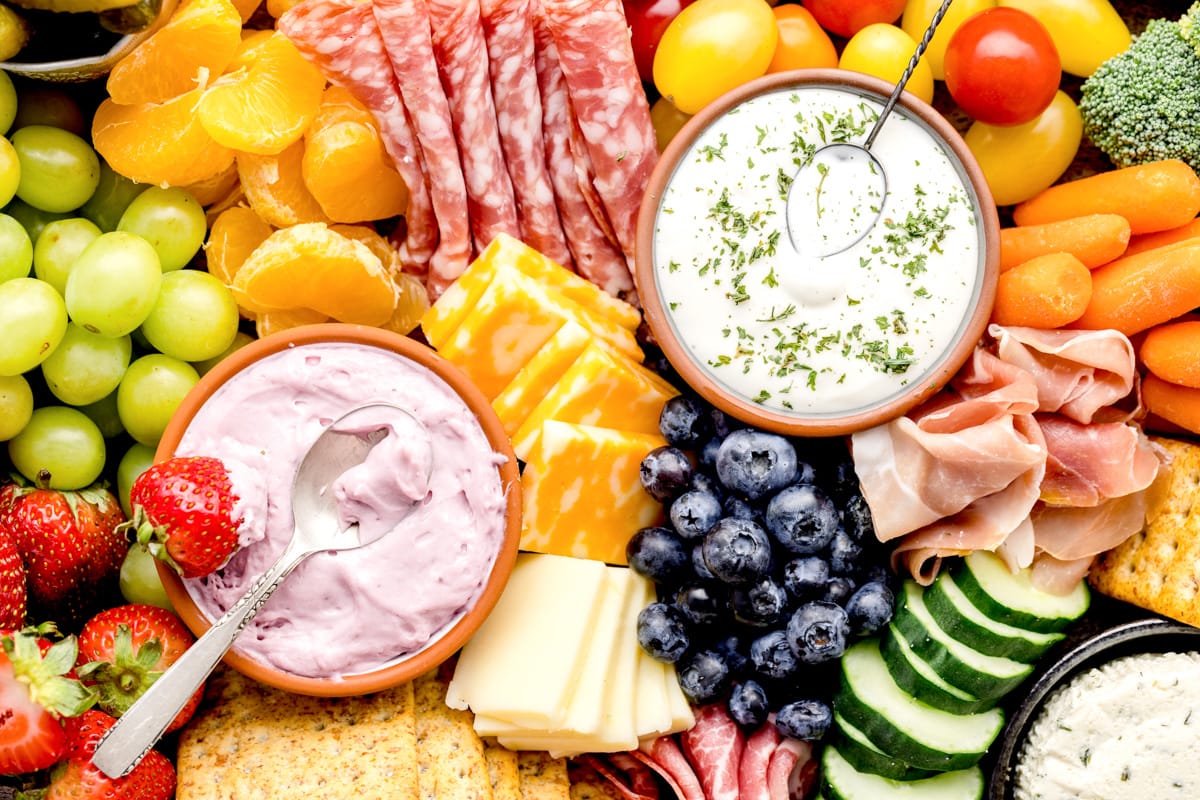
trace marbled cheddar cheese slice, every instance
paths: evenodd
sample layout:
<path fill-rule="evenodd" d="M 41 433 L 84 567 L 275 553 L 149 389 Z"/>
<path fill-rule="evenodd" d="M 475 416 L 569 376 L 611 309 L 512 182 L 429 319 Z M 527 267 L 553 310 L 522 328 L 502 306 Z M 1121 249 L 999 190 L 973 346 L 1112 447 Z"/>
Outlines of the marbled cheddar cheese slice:
<path fill-rule="evenodd" d="M 567 321 L 555 333 L 519 371 L 505 388 L 491 403 L 510 438 L 514 435 L 529 415 L 584 350 L 594 339 L 588 331 L 574 321 Z"/>
<path fill-rule="evenodd" d="M 530 453 L 522 477 L 523 501 L 523 526 L 521 544 L 523 550 L 600 560 L 612 564 L 626 565 L 625 547 L 630 536 L 640 528 L 658 523 L 663 517 L 662 507 L 640 486 L 640 462 L 651 449 L 667 444 L 660 434 L 642 433 L 548 420 L 543 423 L 537 449 Z"/>
<path fill-rule="evenodd" d="M 650 370 L 620 353 L 615 353 L 600 342 L 593 342 L 586 347 L 535 407 L 512 438 L 515 454 L 526 461 L 536 447 L 543 423 L 549 419 L 606 428 L 615 428 L 634 433 L 657 434 L 663 404 L 678 393 Z"/>

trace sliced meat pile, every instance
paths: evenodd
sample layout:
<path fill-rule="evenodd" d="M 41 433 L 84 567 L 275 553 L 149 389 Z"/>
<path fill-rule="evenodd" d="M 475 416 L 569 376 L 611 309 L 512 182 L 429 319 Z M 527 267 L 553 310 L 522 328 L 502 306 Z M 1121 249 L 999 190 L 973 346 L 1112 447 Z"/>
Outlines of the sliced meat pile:
<path fill-rule="evenodd" d="M 880 540 L 894 543 L 893 559 L 922 584 L 933 582 L 942 558 L 981 549 L 999 552 L 1013 568 L 1032 566 L 1035 582 L 1045 590 L 1067 592 L 1086 574 L 1095 556 L 1142 530 L 1147 492 L 1159 472 L 1161 456 L 1133 420 L 1138 411 L 1134 346 L 1117 331 L 1052 331 L 991 325 L 986 339 L 948 388 L 904 417 L 851 436 L 855 467 Z"/>
<path fill-rule="evenodd" d="M 411 198 L 400 252 L 406 271 L 425 276 L 431 298 L 436 298 L 500 232 L 519 238 L 613 294 L 634 301 L 632 267 L 637 212 L 657 155 L 656 140 L 620 0 L 303 0 L 279 18 L 278 27 L 332 82 L 347 89 L 376 115 L 389 153 L 409 186 Z"/>

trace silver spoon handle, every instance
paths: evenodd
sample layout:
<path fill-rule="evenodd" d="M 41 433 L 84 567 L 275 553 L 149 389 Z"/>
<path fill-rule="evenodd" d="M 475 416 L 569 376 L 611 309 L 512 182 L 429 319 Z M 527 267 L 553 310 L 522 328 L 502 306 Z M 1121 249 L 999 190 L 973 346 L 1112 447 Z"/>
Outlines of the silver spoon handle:
<path fill-rule="evenodd" d="M 311 551 L 289 545 L 277 560 L 241 598 L 172 665 L 150 687 L 117 721 L 98 745 L 92 762 L 109 777 L 119 777 L 131 771 L 160 739 L 168 726 L 225 655 L 238 635 L 287 576 Z"/>
<path fill-rule="evenodd" d="M 863 147 L 869 150 L 873 143 L 885 119 L 891 112 L 897 102 L 899 97 L 928 46 L 950 5 L 953 0 L 944 0 L 936 11 L 901 76 L 865 141 Z"/>

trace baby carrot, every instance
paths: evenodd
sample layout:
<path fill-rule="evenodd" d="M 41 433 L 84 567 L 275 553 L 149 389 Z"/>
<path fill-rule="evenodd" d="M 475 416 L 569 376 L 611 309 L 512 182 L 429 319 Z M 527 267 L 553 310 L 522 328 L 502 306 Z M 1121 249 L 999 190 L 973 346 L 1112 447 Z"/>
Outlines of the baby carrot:
<path fill-rule="evenodd" d="M 1090 271 L 1078 258 L 1068 253 L 1051 253 L 1035 257 L 1000 274 L 991 319 L 993 323 L 1008 326 L 1021 326 L 1048 329 L 1058 328 L 1074 322 L 1087 308 L 1092 292 L 1092 277 Z"/>
<path fill-rule="evenodd" d="M 1147 250 L 1185 240 L 1189 238 L 1200 237 L 1200 216 L 1183 225 L 1162 231 L 1131 236 L 1124 255 L 1131 255 Z"/>
<path fill-rule="evenodd" d="M 1129 222 L 1118 214 L 1089 214 L 1041 224 L 1003 228 L 1000 232 L 1000 270 L 1005 271 L 1037 256 L 1053 253 L 1071 253 L 1087 267 L 1093 269 L 1122 255 L 1125 251 L 1131 235 Z"/>
<path fill-rule="evenodd" d="M 1098 330 L 1113 328 L 1129 336 L 1170 320 L 1200 306 L 1200 238 L 1195 238 L 1118 259 L 1092 272 L 1093 292 L 1088 308 L 1071 327 Z"/>
<path fill-rule="evenodd" d="M 1200 321 L 1191 320 L 1170 322 L 1150 328 L 1139 347 L 1139 355 L 1146 368 L 1153 374 L 1166 381 L 1183 386 L 1200 389 Z"/>
<path fill-rule="evenodd" d="M 1142 399 L 1147 410 L 1153 415 L 1193 433 L 1200 434 L 1200 389 L 1182 386 L 1165 381 L 1152 374 L 1147 374 L 1142 383 Z"/>
<path fill-rule="evenodd" d="M 1116 213 L 1128 219 L 1133 235 L 1165 230 L 1183 225 L 1200 213 L 1200 176 L 1185 162 L 1174 158 L 1099 173 L 1050 187 L 1014 208 L 1013 217 L 1017 225 L 1033 225 L 1094 213 Z"/>

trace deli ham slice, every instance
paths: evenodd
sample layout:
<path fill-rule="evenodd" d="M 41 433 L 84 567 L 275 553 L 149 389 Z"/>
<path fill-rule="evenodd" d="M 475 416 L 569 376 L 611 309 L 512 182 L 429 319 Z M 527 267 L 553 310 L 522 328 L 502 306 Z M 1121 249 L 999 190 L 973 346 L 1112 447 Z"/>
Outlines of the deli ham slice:
<path fill-rule="evenodd" d="M 659 736 L 647 742 L 643 742 L 638 753 L 664 778 L 676 796 L 676 800 L 706 800 L 700 780 L 673 736 Z"/>
<path fill-rule="evenodd" d="M 817 762 L 813 757 L 813 746 L 808 742 L 785 738 L 772 753 L 766 776 L 769 797 L 773 800 L 802 800 L 809 796 L 817 778 Z"/>
<path fill-rule="evenodd" d="M 402 101 L 398 84 L 370 3 L 363 0 L 303 0 L 279 17 L 277 27 L 297 48 L 302 55 L 321 70 L 329 81 L 343 87 L 371 111 L 379 127 L 385 148 L 409 190 L 409 205 L 405 215 L 406 234 L 398 251 L 405 271 L 421 274 L 426 272 L 438 243 L 438 233 L 429 189 L 425 178 L 423 157 Z"/>
<path fill-rule="evenodd" d="M 723 703 L 711 703 L 696 709 L 694 726 L 680 734 L 682 749 L 699 776 L 707 800 L 739 800 L 740 762 L 746 737 L 738 724 L 729 716 Z"/>
<path fill-rule="evenodd" d="M 768 771 L 772 756 L 780 744 L 781 736 L 773 722 L 758 726 L 747 738 L 741 756 L 738 777 L 740 800 L 772 800 L 768 780 Z"/>

